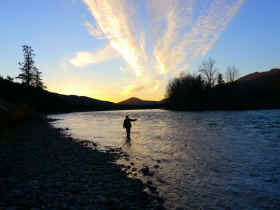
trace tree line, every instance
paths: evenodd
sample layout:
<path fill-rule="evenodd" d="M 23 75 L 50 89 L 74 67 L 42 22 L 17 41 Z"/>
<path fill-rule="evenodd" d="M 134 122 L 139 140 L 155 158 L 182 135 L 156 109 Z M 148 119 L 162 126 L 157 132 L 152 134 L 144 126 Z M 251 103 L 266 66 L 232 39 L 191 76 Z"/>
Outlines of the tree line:
<path fill-rule="evenodd" d="M 224 75 L 218 71 L 215 65 L 216 63 L 214 59 L 210 58 L 208 60 L 204 61 L 198 69 L 198 73 L 194 74 L 183 74 L 180 76 L 171 80 L 167 85 L 166 94 L 168 107 L 172 109 L 207 109 L 211 105 L 217 106 L 217 104 L 226 103 L 223 100 L 226 96 L 231 90 L 234 85 L 234 83 L 239 77 L 239 70 L 234 66 L 229 66 L 226 71 Z"/>
<path fill-rule="evenodd" d="M 42 77 L 42 72 L 40 72 L 38 67 L 36 67 L 34 59 L 35 54 L 34 51 L 31 46 L 25 45 L 23 45 L 22 48 L 24 60 L 23 61 L 18 63 L 20 72 L 18 76 L 14 78 L 8 75 L 5 79 L 12 82 L 15 80 L 13 79 L 19 79 L 22 85 L 29 87 L 33 87 L 41 89 L 45 89 L 46 87 L 43 82 Z M 4 79 L 3 77 L 0 78 Z"/>

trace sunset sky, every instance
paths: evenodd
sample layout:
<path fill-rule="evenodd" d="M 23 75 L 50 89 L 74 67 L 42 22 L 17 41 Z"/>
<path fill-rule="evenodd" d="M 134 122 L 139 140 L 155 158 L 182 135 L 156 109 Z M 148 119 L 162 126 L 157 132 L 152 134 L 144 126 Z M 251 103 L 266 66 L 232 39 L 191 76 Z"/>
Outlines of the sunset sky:
<path fill-rule="evenodd" d="M 32 46 L 36 54 L 35 61 L 37 66 L 43 73 L 43 79 L 49 90 L 64 94 L 84 95 L 98 99 L 117 102 L 133 96 L 149 100 L 158 100 L 163 99 L 167 82 L 182 72 L 196 72 L 202 61 L 210 56 L 215 59 L 221 74 L 230 65 L 235 65 L 243 75 L 257 71 L 264 71 L 276 67 L 280 67 L 280 0 L 274 0 L 49 0 L 45 1 L 31 0 L 10 0 L 1 2 L 0 23 L 1 27 L 0 74 L 5 77 L 7 75 L 14 77 L 19 73 L 18 62 L 23 60 L 21 45 L 27 44 Z"/>

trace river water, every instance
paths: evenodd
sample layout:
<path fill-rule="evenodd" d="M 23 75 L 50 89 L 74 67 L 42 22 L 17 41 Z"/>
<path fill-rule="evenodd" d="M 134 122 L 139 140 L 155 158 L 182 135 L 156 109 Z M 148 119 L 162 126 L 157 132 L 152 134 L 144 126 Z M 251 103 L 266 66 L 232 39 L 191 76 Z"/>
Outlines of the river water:
<path fill-rule="evenodd" d="M 121 148 L 128 154 L 128 158 L 120 160 L 119 164 L 130 164 L 139 169 L 147 165 L 154 174 L 153 176 L 144 176 L 139 172 L 137 177 L 156 186 L 160 196 L 165 199 L 165 206 L 170 209 L 280 209 L 280 110 L 244 111 L 177 112 L 162 110 L 130 110 L 128 111 L 110 111 L 88 112 L 52 115 L 52 118 L 61 119 L 52 123 L 57 127 L 69 129 L 69 133 L 75 138 L 85 139 L 98 143 L 100 150 L 109 147 Z M 138 119 L 132 126 L 130 143 L 126 141 L 126 135 L 122 125 L 124 118 L 127 114 L 132 118 Z"/>

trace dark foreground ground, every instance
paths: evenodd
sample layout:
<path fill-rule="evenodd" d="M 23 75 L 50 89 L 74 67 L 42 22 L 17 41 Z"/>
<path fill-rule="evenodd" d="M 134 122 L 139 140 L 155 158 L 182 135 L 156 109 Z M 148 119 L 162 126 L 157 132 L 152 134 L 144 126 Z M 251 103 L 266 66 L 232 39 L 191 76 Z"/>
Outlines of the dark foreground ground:
<path fill-rule="evenodd" d="M 161 199 L 145 192 L 147 185 L 136 179 L 127 178 L 127 174 L 113 162 L 122 155 L 122 151 L 101 152 L 95 149 L 95 144 L 92 142 L 77 140 L 63 134 L 62 130 L 56 129 L 52 127 L 47 123 L 32 123 L 16 129 L 1 131 L 0 136 L 0 209 L 66 209 L 163 209 Z"/>

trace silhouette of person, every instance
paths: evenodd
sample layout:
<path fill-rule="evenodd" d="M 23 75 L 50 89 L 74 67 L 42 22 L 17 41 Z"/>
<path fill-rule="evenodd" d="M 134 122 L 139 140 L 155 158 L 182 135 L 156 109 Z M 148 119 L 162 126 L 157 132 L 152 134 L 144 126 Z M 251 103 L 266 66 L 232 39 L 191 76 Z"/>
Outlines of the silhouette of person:
<path fill-rule="evenodd" d="M 127 129 L 126 130 L 127 135 L 127 139 L 130 140 L 130 136 L 131 124 L 132 121 L 136 121 L 138 119 L 130 119 L 128 115 L 127 115 L 123 123 L 123 128 Z"/>

